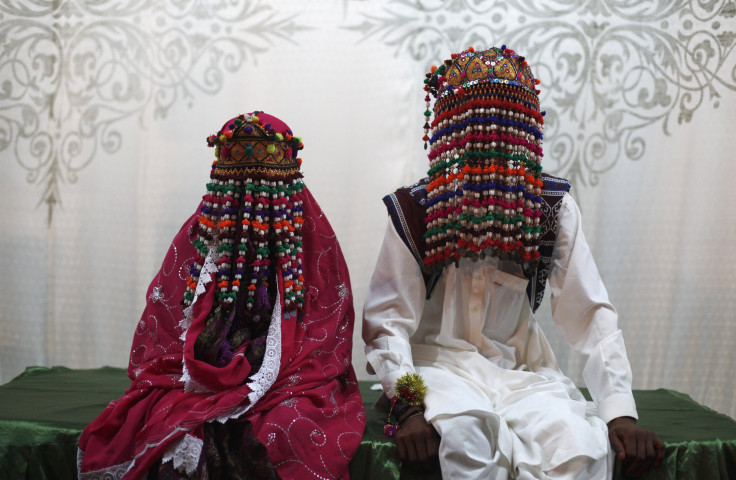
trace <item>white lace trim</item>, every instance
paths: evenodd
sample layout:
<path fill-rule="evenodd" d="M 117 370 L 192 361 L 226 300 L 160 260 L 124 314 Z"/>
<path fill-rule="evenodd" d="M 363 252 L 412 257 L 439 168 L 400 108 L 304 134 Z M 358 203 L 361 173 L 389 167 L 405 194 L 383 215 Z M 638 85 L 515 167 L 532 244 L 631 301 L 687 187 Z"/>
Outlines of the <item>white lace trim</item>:
<path fill-rule="evenodd" d="M 196 470 L 201 454 L 203 444 L 202 440 L 189 434 L 185 434 L 179 441 L 174 443 L 164 454 L 162 458 L 162 464 L 171 461 L 175 469 L 180 472 L 184 472 L 188 475 L 192 475 Z"/>
<path fill-rule="evenodd" d="M 181 341 L 185 341 L 187 332 L 193 320 L 192 317 L 193 308 L 199 296 L 204 293 L 206 289 L 206 285 L 212 282 L 213 275 L 217 273 L 217 267 L 216 263 L 219 257 L 215 248 L 210 248 L 207 255 L 199 276 L 198 282 L 192 302 L 184 311 L 184 317 L 179 324 L 183 331 L 180 337 Z M 182 374 L 180 381 L 184 383 L 184 390 L 188 392 L 212 392 L 193 379 L 192 379 L 184 356 L 182 362 Z"/>
<path fill-rule="evenodd" d="M 277 291 L 275 303 L 267 338 L 264 360 L 258 372 L 252 376 L 251 380 L 248 384 L 252 392 L 248 395 L 250 401 L 247 405 L 213 419 L 223 424 L 230 419 L 239 417 L 249 410 L 271 387 L 278 376 L 280 368 L 282 337 L 281 339 L 281 314 L 280 295 Z M 186 473 L 191 475 L 196 470 L 201 452 L 203 441 L 187 433 L 180 441 L 173 444 L 162 457 L 162 462 L 173 461 L 173 466 L 180 472 L 183 468 Z M 134 465 L 135 459 L 121 464 L 90 472 L 80 473 L 84 451 L 78 450 L 77 459 L 77 466 L 80 480 L 120 480 Z M 207 391 L 189 376 L 185 361 L 183 363 L 183 373 L 181 380 L 186 382 L 185 390 L 192 388 L 203 389 L 194 391 Z M 141 454 L 148 449 L 150 445 L 145 448 Z M 180 430 L 176 429 L 171 435 Z"/>
<path fill-rule="evenodd" d="M 250 404 L 254 404 L 268 391 L 275 381 L 278 375 L 280 369 L 281 349 L 281 314 L 280 295 L 278 291 L 275 300 L 275 306 L 273 311 L 268 333 L 263 363 L 256 374 L 252 376 L 251 381 L 248 385 L 251 389 L 249 396 Z"/>
<path fill-rule="evenodd" d="M 201 440 L 187 433 L 182 439 L 172 444 L 162 457 L 162 462 L 173 461 L 173 466 L 181 472 L 183 468 L 189 476 L 195 471 L 199 461 L 203 444 Z M 147 444 L 143 450 L 131 460 L 120 464 L 107 467 L 98 470 L 81 473 L 81 468 L 84 452 L 78 448 L 77 457 L 77 468 L 79 480 L 121 480 L 134 466 L 138 458 L 142 456 L 149 448 L 154 447 L 182 430 L 181 428 L 177 428 L 170 432 L 162 442 L 156 442 L 151 444 Z"/>
<path fill-rule="evenodd" d="M 281 350 L 282 339 L 281 336 L 281 315 L 280 294 L 277 292 L 274 304 L 275 304 L 268 332 L 266 344 L 266 349 L 263 362 L 257 373 L 252 376 L 248 386 L 251 390 L 248 396 L 250 403 L 245 406 L 220 416 L 215 419 L 221 423 L 225 423 L 229 419 L 239 417 L 253 406 L 271 387 L 278 376 L 280 370 Z"/>
<path fill-rule="evenodd" d="M 192 303 L 184 310 L 184 318 L 180 321 L 179 325 L 183 330 L 180 339 L 185 340 L 186 333 L 192 322 L 192 315 L 193 307 L 200 295 L 206 291 L 206 285 L 212 281 L 212 275 L 217 273 L 217 263 L 219 256 L 214 248 L 210 248 L 200 273 L 197 285 Z"/>
<path fill-rule="evenodd" d="M 233 413 L 222 415 L 216 419 L 223 423 L 228 419 L 240 416 L 254 404 L 268 391 L 275 381 L 280 370 L 281 348 L 281 314 L 280 295 L 277 291 L 267 338 L 264 360 L 257 373 L 253 375 L 248 385 L 252 391 L 249 395 L 250 405 L 240 409 Z M 207 284 L 212 281 L 212 275 L 217 272 L 216 262 L 219 256 L 214 248 L 210 248 L 201 271 L 194 298 L 191 305 L 184 310 L 185 318 L 179 323 L 183 331 L 180 339 L 185 340 L 187 331 L 192 322 L 192 309 L 200 294 L 204 293 Z M 191 377 L 184 357 L 182 363 L 182 374 L 180 381 L 184 383 L 184 390 L 188 392 L 212 392 Z"/>
<path fill-rule="evenodd" d="M 134 461 L 132 460 L 116 465 L 97 470 L 82 473 L 81 468 L 84 452 L 78 448 L 77 453 L 77 471 L 79 480 L 120 480 L 130 469 L 133 465 Z"/>

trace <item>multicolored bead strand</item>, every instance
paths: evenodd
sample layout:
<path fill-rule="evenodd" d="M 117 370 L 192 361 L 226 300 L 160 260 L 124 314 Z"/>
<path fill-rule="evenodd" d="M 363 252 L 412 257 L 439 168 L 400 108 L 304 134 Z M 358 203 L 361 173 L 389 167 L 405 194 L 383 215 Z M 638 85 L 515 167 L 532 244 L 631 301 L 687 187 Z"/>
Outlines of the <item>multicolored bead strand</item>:
<path fill-rule="evenodd" d="M 431 271 L 437 271 L 462 257 L 468 257 L 474 260 L 490 255 L 513 260 L 529 268 L 538 260 L 540 204 L 543 112 L 539 111 L 538 84 L 524 58 L 503 46 L 477 52 L 471 48 L 452 57 L 428 73 L 424 88 L 427 104 L 424 142 L 430 144 L 426 213 L 426 243 L 425 266 Z M 430 94 L 436 98 L 433 109 L 429 109 Z"/>
<path fill-rule="evenodd" d="M 221 131 L 207 138 L 208 145 L 215 148 L 216 160 L 213 164 L 210 182 L 202 203 L 198 235 L 194 242 L 200 254 L 190 270 L 184 302 L 185 306 L 191 304 L 205 258 L 214 249 L 217 263 L 216 284 L 216 296 L 220 308 L 226 311 L 237 305 L 239 293 L 244 289 L 248 292 L 242 303 L 248 316 L 264 315 L 271 310 L 275 291 L 270 282 L 274 272 L 283 286 L 285 318 L 296 317 L 304 301 L 303 288 L 301 244 L 302 204 L 300 193 L 303 187 L 299 170 L 301 159 L 296 158 L 295 152 L 303 148 L 301 140 L 290 131 L 276 132 L 271 125 L 263 122 L 256 111 L 253 115 L 240 115 L 224 126 Z"/>

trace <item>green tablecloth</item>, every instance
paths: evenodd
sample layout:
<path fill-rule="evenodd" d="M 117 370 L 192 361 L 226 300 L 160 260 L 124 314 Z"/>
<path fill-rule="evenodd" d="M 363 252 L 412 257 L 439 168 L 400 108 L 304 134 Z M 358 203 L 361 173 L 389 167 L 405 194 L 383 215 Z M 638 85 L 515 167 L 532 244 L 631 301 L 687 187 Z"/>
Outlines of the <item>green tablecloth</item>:
<path fill-rule="evenodd" d="M 125 370 L 107 367 L 91 370 L 73 370 L 63 367 L 31 367 L 7 384 L 0 386 L 0 479 L 47 479 L 59 480 L 76 478 L 76 459 L 77 441 L 84 426 L 97 416 L 110 401 L 118 398 L 129 384 Z M 698 404 L 686 395 L 673 390 L 634 391 L 642 426 L 654 430 L 667 445 L 665 461 L 659 469 L 650 471 L 642 478 L 646 480 L 673 479 L 736 479 L 736 421 Z M 380 392 L 370 390 L 371 382 L 361 382 L 368 423 L 362 444 L 351 465 L 352 479 L 414 479 L 431 480 L 440 476 L 401 471 L 394 445 L 382 435 L 384 415 L 371 409 Z"/>

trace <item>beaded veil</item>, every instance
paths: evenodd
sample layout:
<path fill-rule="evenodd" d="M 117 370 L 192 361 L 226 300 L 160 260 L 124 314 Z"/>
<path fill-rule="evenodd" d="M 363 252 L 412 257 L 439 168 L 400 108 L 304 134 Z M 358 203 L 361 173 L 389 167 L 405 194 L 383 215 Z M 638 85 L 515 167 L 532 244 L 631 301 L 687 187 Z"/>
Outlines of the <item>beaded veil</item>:
<path fill-rule="evenodd" d="M 526 269 L 532 269 L 539 257 L 541 173 L 543 112 L 539 109 L 538 90 L 534 87 L 538 83 L 525 59 L 504 46 L 477 52 L 472 48 L 457 54 L 427 74 L 425 85 L 427 108 L 424 141 L 429 143 L 429 184 L 427 188 L 426 246 L 424 262 L 429 271 L 436 272 L 462 257 L 479 258 L 489 255 L 516 261 Z M 430 112 L 430 95 L 435 97 L 434 107 Z"/>
<path fill-rule="evenodd" d="M 270 318 L 277 289 L 276 281 L 283 283 L 283 319 L 295 318 L 303 303 L 302 248 L 301 228 L 303 221 L 302 176 L 299 170 L 301 160 L 295 156 L 303 146 L 301 142 L 282 121 L 261 112 L 255 112 L 230 119 L 218 133 L 207 138 L 208 145 L 215 148 L 215 159 L 200 210 L 198 236 L 193 242 L 200 255 L 192 265 L 183 302 L 185 309 L 193 303 L 200 275 L 208 259 L 216 265 L 216 301 L 212 312 L 221 326 L 211 328 L 229 330 L 223 343 L 212 339 L 213 360 L 219 363 L 227 362 L 229 356 L 245 341 L 245 325 Z M 232 315 L 237 306 L 238 315 Z"/>

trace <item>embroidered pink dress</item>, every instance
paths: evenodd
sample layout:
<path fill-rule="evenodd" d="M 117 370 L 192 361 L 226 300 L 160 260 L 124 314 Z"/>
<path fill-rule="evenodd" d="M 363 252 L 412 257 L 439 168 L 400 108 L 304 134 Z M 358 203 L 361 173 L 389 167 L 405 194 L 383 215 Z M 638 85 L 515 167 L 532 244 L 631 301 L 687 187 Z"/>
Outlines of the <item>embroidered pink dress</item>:
<path fill-rule="evenodd" d="M 360 444 L 365 424 L 364 410 L 351 362 L 354 313 L 348 271 L 337 238 L 322 211 L 306 187 L 302 190 L 304 223 L 302 229 L 303 253 L 304 303 L 298 317 L 284 315 L 284 282 L 279 277 L 269 322 L 262 337 L 243 344 L 226 364 L 204 361 L 195 354 L 195 343 L 205 327 L 215 299 L 215 275 L 209 255 L 202 269 L 188 322 L 183 322 L 182 304 L 189 270 L 198 253 L 192 242 L 197 233 L 197 213 L 181 227 L 147 293 L 147 305 L 136 329 L 127 371 L 132 383 L 120 399 L 112 402 L 84 431 L 80 439 L 78 464 L 80 479 L 141 479 L 155 465 L 168 465 L 191 477 L 200 476 L 208 455 L 207 426 L 246 423 L 255 443 L 264 446 L 271 466 L 281 478 L 348 478 L 348 463 Z M 251 351 L 260 351 L 254 366 Z M 244 454 L 241 464 L 249 460 Z"/>

